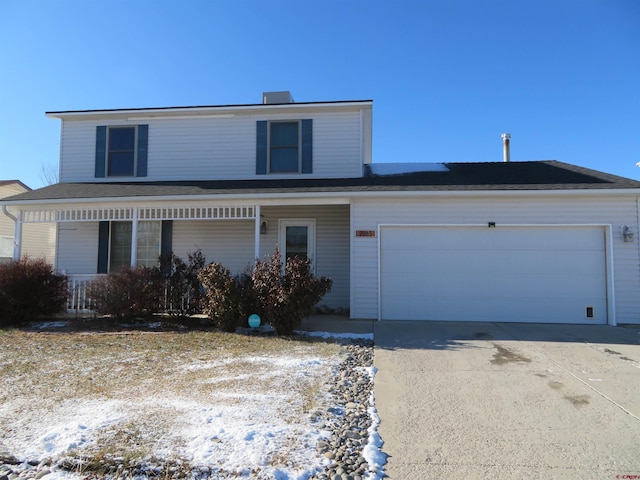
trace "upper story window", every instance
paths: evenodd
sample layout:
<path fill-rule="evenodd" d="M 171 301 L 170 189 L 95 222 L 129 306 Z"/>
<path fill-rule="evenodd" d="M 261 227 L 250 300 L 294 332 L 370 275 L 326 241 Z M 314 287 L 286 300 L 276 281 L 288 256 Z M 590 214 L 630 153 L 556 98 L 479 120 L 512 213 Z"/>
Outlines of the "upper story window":
<path fill-rule="evenodd" d="M 136 127 L 109 127 L 108 132 L 107 167 L 107 176 L 134 176 L 136 155 Z"/>
<path fill-rule="evenodd" d="M 137 125 L 135 126 L 97 126 L 96 134 L 95 178 L 111 177 L 147 177 L 148 125 Z"/>
<path fill-rule="evenodd" d="M 299 133 L 299 122 L 272 122 L 270 125 L 269 148 L 269 173 L 298 173 L 300 169 L 299 146 L 300 142 Z"/>
<path fill-rule="evenodd" d="M 313 121 L 308 119 L 289 121 L 257 121 L 257 141 L 256 174 L 312 174 L 313 151 Z"/>

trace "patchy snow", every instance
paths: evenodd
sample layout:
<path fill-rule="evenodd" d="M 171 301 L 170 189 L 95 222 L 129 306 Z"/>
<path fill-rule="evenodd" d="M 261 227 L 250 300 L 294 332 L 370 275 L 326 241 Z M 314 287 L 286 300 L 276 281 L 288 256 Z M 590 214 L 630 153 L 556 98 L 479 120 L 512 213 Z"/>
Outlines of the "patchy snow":
<path fill-rule="evenodd" d="M 0 442 L 0 446 L 4 446 L 19 459 L 26 461 L 38 461 L 49 458 L 56 458 L 76 449 L 93 446 L 96 439 L 94 433 L 116 423 L 125 417 L 125 412 L 121 402 L 108 400 L 102 401 L 91 400 L 80 403 L 69 402 L 52 411 L 44 404 L 38 421 L 20 424 L 14 433 L 3 431 L 4 437 Z"/>
<path fill-rule="evenodd" d="M 61 321 L 51 321 L 49 322 L 45 322 L 34 324 L 35 328 L 40 329 L 38 330 L 57 328 L 64 328 L 67 326 L 67 322 Z"/>
<path fill-rule="evenodd" d="M 367 478 L 371 480 L 382 480 L 385 476 L 383 467 L 387 462 L 387 455 L 382 450 L 383 442 L 378 432 L 378 428 L 380 421 L 375 404 L 375 397 L 372 390 L 369 402 L 368 412 L 372 421 L 371 425 L 368 429 L 369 436 L 367 445 L 363 448 L 363 456 L 369 465 L 370 472 Z M 372 381 L 373 381 L 377 372 L 377 368 L 372 366 L 366 369 Z"/>
<path fill-rule="evenodd" d="M 329 339 L 329 338 L 346 339 L 358 339 L 373 340 L 374 338 L 373 333 L 347 333 L 325 332 L 319 332 L 295 331 L 294 333 L 300 335 L 304 335 L 314 337 L 319 337 Z"/>
<path fill-rule="evenodd" d="M 234 472 L 243 477 L 288 480 L 304 480 L 322 471 L 329 461 L 319 454 L 316 448 L 317 442 L 330 434 L 311 421 L 310 416 L 294 413 L 301 400 L 288 392 L 287 383 L 310 377 L 327 379 L 340 361 L 339 357 L 328 358 L 293 355 L 289 352 L 283 355 L 245 356 L 240 360 L 256 367 L 237 375 L 217 376 L 213 373 L 201 383 L 213 385 L 209 398 L 191 397 L 188 392 L 178 397 L 149 398 L 142 392 L 135 392 L 133 400 L 81 399 L 48 405 L 45 398 L 39 411 L 30 406 L 30 412 L 23 415 L 24 401 L 14 398 L 0 408 L 0 418 L 12 418 L 12 423 L 0 439 L 0 450 L 6 450 L 22 461 L 39 461 L 50 459 L 54 462 L 66 456 L 89 454 L 101 448 L 101 440 L 111 440 L 131 428 L 136 440 L 151 445 L 153 458 L 181 458 L 195 468 L 204 468 L 222 472 Z M 372 393 L 369 410 L 373 420 L 364 456 L 378 472 L 367 477 L 374 480 L 381 479 L 386 456 L 379 451 L 382 443 L 377 431 L 378 419 Z M 261 379 L 276 378 L 280 387 L 276 390 L 242 391 L 241 387 L 218 389 L 217 384 L 226 381 L 242 381 L 257 377 Z M 185 364 L 177 367 L 184 372 L 195 372 L 227 365 L 233 361 L 224 358 L 217 361 Z M 47 480 L 77 480 L 83 476 L 56 469 Z M 368 334 L 341 334 L 313 332 L 312 336 L 348 338 L 373 338 Z M 376 371 L 372 366 L 368 371 L 372 379 Z"/>

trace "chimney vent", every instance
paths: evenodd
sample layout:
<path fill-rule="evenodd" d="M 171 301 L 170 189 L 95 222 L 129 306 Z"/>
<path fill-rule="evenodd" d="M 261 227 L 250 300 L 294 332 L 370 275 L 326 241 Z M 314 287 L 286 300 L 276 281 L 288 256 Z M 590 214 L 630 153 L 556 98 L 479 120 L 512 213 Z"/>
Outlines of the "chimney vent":
<path fill-rule="evenodd" d="M 294 99 L 289 91 L 278 91 L 276 92 L 263 92 L 262 97 L 262 104 L 281 104 L 294 103 Z"/>
<path fill-rule="evenodd" d="M 506 162 L 510 162 L 510 142 L 511 134 L 509 133 L 504 133 L 502 134 L 503 144 L 503 161 Z"/>

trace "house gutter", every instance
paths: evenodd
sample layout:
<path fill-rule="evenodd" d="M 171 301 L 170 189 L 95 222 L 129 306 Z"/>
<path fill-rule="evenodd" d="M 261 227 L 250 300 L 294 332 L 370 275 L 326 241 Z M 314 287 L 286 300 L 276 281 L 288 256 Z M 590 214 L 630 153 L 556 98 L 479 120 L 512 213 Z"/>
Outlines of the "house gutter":
<path fill-rule="evenodd" d="M 222 112 L 231 114 L 235 112 L 241 113 L 245 112 L 271 110 L 301 110 L 306 108 L 343 109 L 370 107 L 374 104 L 372 100 L 353 100 L 351 101 L 319 102 L 300 102 L 280 104 L 260 104 L 205 106 L 179 107 L 138 108 L 124 109 L 85 110 L 67 111 L 50 111 L 44 113 L 48 118 L 65 120 L 80 119 L 95 116 L 103 117 L 108 116 L 120 117 L 124 116 L 139 117 L 146 117 L 156 119 L 164 117 L 187 116 L 194 119 L 200 116 L 213 115 Z"/>
<path fill-rule="evenodd" d="M 7 207 L 4 203 L 2 206 L 2 212 L 8 217 L 15 222 L 17 222 L 17 217 L 12 214 L 8 211 Z"/>
<path fill-rule="evenodd" d="M 354 198 L 371 198 L 384 197 L 388 198 L 447 197 L 525 197 L 558 196 L 564 197 L 579 196 L 613 196 L 640 195 L 640 189 L 611 189 L 573 190 L 471 190 L 457 191 L 453 190 L 433 191 L 417 191 L 413 190 L 401 191 L 350 191 L 340 190 L 329 192 L 292 192 L 245 194 L 241 193 L 225 194 L 206 194 L 147 196 L 118 196 L 87 198 L 70 198 L 27 200 L 17 200 L 6 202 L 0 201 L 1 206 L 10 205 L 14 206 L 23 205 L 52 205 L 86 203 L 144 202 L 189 201 L 238 201 L 262 204 L 281 199 L 332 199 L 334 204 L 347 203 Z"/>

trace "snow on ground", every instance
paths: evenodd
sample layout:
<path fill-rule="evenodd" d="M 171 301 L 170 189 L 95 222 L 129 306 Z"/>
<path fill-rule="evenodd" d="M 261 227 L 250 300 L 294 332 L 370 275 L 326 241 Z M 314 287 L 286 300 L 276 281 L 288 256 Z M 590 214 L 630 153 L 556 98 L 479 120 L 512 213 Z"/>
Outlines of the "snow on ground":
<path fill-rule="evenodd" d="M 384 476 L 384 466 L 387 462 L 387 455 L 382 452 L 382 448 L 383 442 L 378 432 L 378 428 L 380 421 L 375 404 L 375 397 L 372 390 L 369 405 L 368 412 L 372 420 L 372 424 L 368 430 L 369 435 L 368 442 L 363 451 L 363 456 L 368 463 L 370 470 L 378 473 L 368 477 L 372 480 L 381 480 Z M 378 369 L 372 366 L 367 368 L 369 375 L 373 382 Z"/>
<path fill-rule="evenodd" d="M 325 332 L 315 332 L 299 331 L 295 331 L 296 334 L 309 336 L 314 337 L 319 337 L 329 339 L 329 338 L 344 339 L 356 339 L 373 340 L 374 338 L 373 333 L 347 333 Z"/>
<path fill-rule="evenodd" d="M 291 411 L 299 411 L 300 398 L 293 398 L 287 390 L 287 383 L 311 377 L 329 379 L 341 361 L 340 357 L 295 357 L 284 353 L 277 356 L 244 356 L 242 361 L 255 366 L 256 374 L 281 380 L 280 389 L 263 389 L 248 392 L 239 387 L 217 389 L 217 385 L 229 380 L 241 381 L 253 376 L 251 371 L 228 377 L 213 375 L 214 369 L 231 361 L 224 358 L 214 362 L 194 362 L 180 366 L 185 373 L 212 368 L 212 375 L 207 381 L 211 386 L 211 396 L 204 401 L 202 395 L 190 397 L 188 392 L 180 396 L 170 395 L 165 398 L 146 398 L 141 394 L 138 400 L 102 399 L 80 399 L 47 406 L 47 398 L 36 412 L 21 417 L 21 412 L 35 408 L 21 403 L 21 399 L 14 397 L 0 407 L 0 419 L 12 418 L 12 425 L 5 425 L 0 438 L 0 450 L 8 451 L 22 461 L 58 460 L 66 456 L 89 454 L 100 448 L 105 439 L 111 442 L 140 442 L 151 446 L 151 457 L 162 459 L 180 458 L 194 467 L 235 473 L 244 477 L 304 480 L 321 471 L 329 461 L 316 451 L 317 441 L 330 435 L 311 420 L 309 413 L 300 418 L 299 414 L 292 415 Z M 369 410 L 373 420 L 364 454 L 372 466 L 382 467 L 386 460 L 380 449 L 382 443 L 377 433 L 378 419 L 372 394 Z M 314 336 L 348 338 L 371 338 L 366 334 L 305 333 Z M 46 479 L 75 479 L 83 476 L 57 470 Z M 115 439 L 126 430 L 131 437 Z M 382 478 L 381 467 L 378 474 L 369 478 Z M 369 373 L 373 379 L 375 371 L 372 366 Z M 268 372 L 264 373 L 264 365 L 268 365 Z M 330 405 L 319 405 L 324 410 Z"/>

